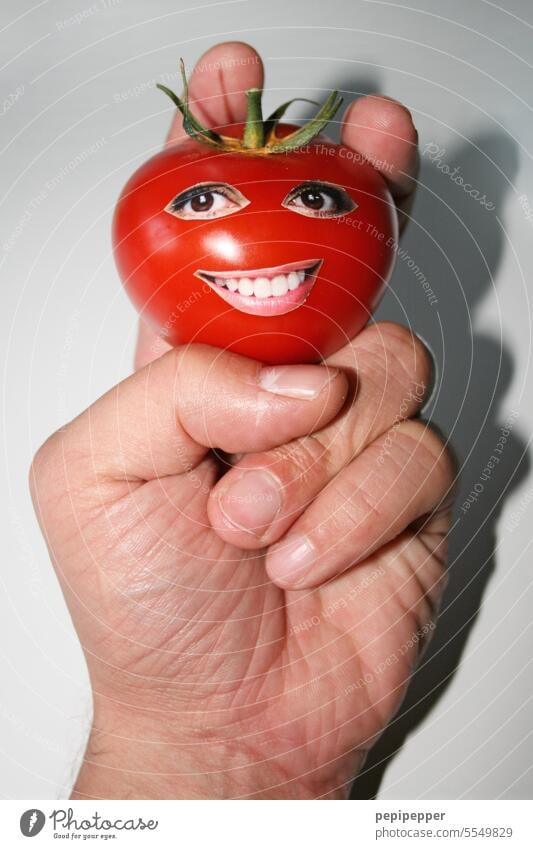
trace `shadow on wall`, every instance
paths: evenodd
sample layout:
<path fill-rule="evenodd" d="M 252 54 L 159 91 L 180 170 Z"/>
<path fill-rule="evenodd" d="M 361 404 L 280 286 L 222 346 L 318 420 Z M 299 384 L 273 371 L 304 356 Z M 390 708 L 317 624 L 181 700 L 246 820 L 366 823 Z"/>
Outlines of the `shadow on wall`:
<path fill-rule="evenodd" d="M 418 195 L 407 232 L 401 244 L 391 288 L 376 316 L 410 324 L 434 352 L 438 369 L 436 394 L 426 417 L 448 437 L 462 468 L 449 553 L 450 577 L 436 633 L 412 681 L 406 701 L 371 754 L 352 791 L 352 798 L 365 799 L 376 796 L 386 767 L 408 735 L 429 712 L 453 676 L 495 564 L 496 523 L 506 497 L 523 479 L 530 467 L 524 441 L 519 434 L 518 412 L 501 408 L 512 377 L 513 362 L 503 340 L 475 333 L 476 308 L 492 290 L 505 239 L 498 219 L 507 192 L 511 191 L 518 165 L 516 145 L 504 132 L 481 135 L 449 151 L 440 151 L 435 143 L 422 157 Z M 448 173 L 459 166 L 459 173 L 478 195 L 468 194 Z M 500 461 L 487 468 L 494 454 Z"/>

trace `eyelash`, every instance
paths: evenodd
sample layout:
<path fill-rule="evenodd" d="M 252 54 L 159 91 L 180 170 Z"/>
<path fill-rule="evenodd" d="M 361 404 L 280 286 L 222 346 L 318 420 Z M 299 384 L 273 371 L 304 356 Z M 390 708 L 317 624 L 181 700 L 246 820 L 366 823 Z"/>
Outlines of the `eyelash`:
<path fill-rule="evenodd" d="M 168 209 L 175 212 L 182 208 L 187 203 L 203 194 L 214 193 L 222 194 L 230 200 L 232 200 L 232 193 L 226 185 L 222 184 L 203 184 L 200 186 L 196 186 L 179 195 L 169 204 Z"/>
<path fill-rule="evenodd" d="M 207 220 L 232 214 L 246 207 L 250 202 L 239 190 L 229 184 L 221 183 L 199 183 L 180 193 L 170 201 L 165 210 L 173 216 L 187 220 Z M 291 211 L 308 217 L 321 218 L 336 218 L 341 217 L 357 208 L 357 204 L 343 188 L 334 184 L 318 181 L 311 181 L 297 185 L 292 189 L 280 204 Z M 226 209 L 215 208 L 211 209 L 190 211 L 186 210 L 187 205 L 203 195 L 210 195 L 219 199 L 224 196 L 233 206 Z M 303 202 L 299 205 L 294 202 L 303 197 L 307 193 L 327 198 L 326 203 L 332 204 L 334 208 L 317 208 Z"/>
<path fill-rule="evenodd" d="M 348 194 L 345 190 L 333 184 L 317 181 L 301 184 L 293 189 L 283 201 L 282 205 L 288 208 L 290 203 L 307 192 L 313 192 L 328 196 L 333 199 L 336 206 L 335 211 L 322 211 L 318 210 L 314 213 L 309 207 L 307 212 L 305 207 L 295 210 L 300 214 L 306 215 L 310 217 L 340 217 L 347 214 L 357 208 L 357 204 Z"/>

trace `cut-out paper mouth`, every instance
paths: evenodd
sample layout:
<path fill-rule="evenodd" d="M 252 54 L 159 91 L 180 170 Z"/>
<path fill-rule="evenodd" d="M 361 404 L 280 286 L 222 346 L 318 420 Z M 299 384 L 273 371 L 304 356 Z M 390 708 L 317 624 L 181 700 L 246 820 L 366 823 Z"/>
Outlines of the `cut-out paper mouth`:
<path fill-rule="evenodd" d="M 237 309 L 245 313 L 267 316 L 282 315 L 299 307 L 305 302 L 315 282 L 323 260 L 312 259 L 269 268 L 240 270 L 225 272 L 198 270 L 194 274 L 205 282 L 224 300 Z"/>

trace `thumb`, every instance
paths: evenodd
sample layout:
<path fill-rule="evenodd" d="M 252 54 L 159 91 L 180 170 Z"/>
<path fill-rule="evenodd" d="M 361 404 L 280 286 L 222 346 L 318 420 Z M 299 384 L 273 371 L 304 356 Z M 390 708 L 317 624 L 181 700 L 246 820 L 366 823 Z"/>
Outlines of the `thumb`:
<path fill-rule="evenodd" d="M 58 486 L 79 489 L 91 484 L 121 480 L 128 483 L 183 473 L 198 464 L 211 447 L 230 453 L 245 453 L 267 450 L 321 428 L 340 410 L 347 393 L 346 377 L 336 369 L 320 365 L 263 366 L 256 361 L 208 346 L 193 345 L 173 349 L 110 390 L 83 413 L 49 439 L 37 454 L 35 465 L 40 470 L 49 469 Z"/>

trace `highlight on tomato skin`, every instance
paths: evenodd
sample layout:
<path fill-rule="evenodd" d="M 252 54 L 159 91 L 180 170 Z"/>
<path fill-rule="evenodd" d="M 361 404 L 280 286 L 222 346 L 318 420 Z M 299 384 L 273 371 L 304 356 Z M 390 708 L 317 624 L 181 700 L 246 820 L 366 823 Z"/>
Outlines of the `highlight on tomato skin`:
<path fill-rule="evenodd" d="M 127 182 L 117 203 L 113 224 L 114 252 L 120 275 L 132 302 L 160 335 L 173 345 L 199 342 L 227 349 L 269 363 L 314 362 L 335 352 L 365 326 L 380 298 L 392 270 L 397 238 L 397 217 L 391 196 L 382 175 L 353 151 L 315 134 L 302 146 L 281 148 L 285 140 L 296 139 L 306 129 L 258 118 L 258 97 L 254 95 L 246 124 L 226 127 L 224 136 L 206 143 L 197 125 L 194 136 L 167 148 L 142 165 Z M 250 121 L 263 129 L 250 137 Z"/>

